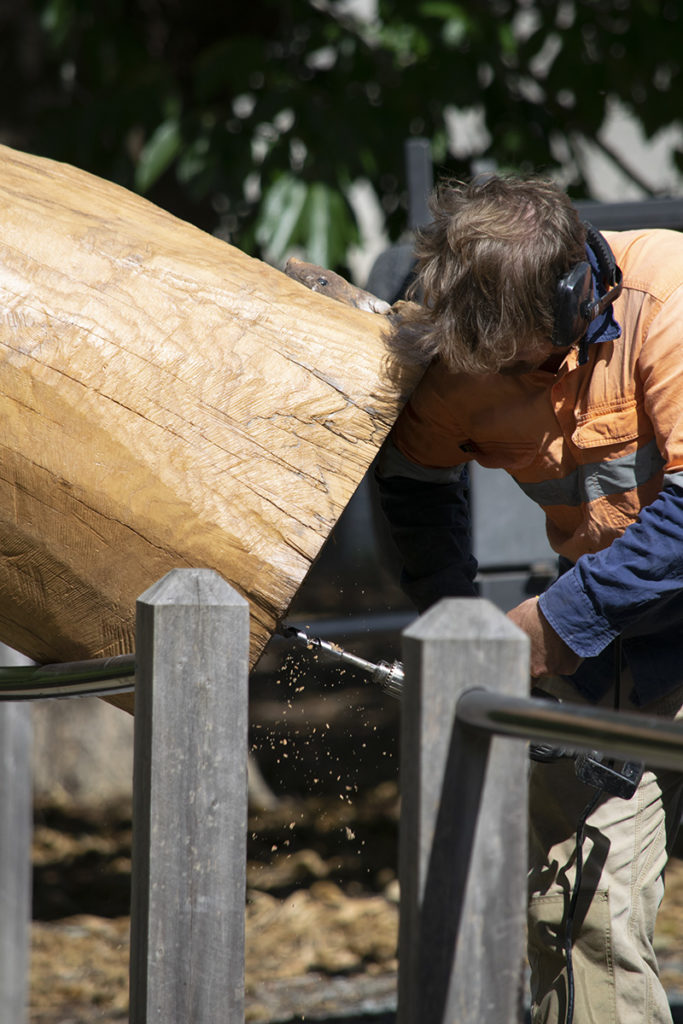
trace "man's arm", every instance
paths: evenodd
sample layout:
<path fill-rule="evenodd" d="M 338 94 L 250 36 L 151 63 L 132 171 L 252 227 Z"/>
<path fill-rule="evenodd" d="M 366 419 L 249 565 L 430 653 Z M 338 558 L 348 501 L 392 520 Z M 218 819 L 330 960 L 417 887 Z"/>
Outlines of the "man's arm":
<path fill-rule="evenodd" d="M 665 486 L 653 503 L 642 510 L 637 522 L 632 524 L 607 548 L 599 552 L 582 556 L 573 568 L 559 578 L 542 596 L 539 602 L 542 613 L 558 635 L 578 654 L 584 657 L 598 655 L 618 634 L 638 632 L 639 624 L 648 623 L 650 629 L 657 624 L 663 627 L 667 624 L 667 608 L 683 591 L 683 472 L 666 477 Z"/>
<path fill-rule="evenodd" d="M 531 675 L 535 677 L 548 674 L 572 675 L 585 657 L 597 657 L 617 635 L 634 636 L 655 632 L 681 620 L 683 607 L 683 473 L 679 473 L 680 484 L 673 480 L 665 486 L 653 503 L 642 510 L 637 522 L 632 524 L 603 551 L 581 556 L 573 567 L 558 578 L 540 597 L 525 601 L 509 612 L 508 617 L 529 635 L 531 643 Z"/>
<path fill-rule="evenodd" d="M 475 596 L 477 563 L 472 555 L 467 472 L 464 466 L 447 469 L 432 469 L 420 466 L 404 457 L 389 439 L 381 453 L 376 474 L 382 507 L 403 562 L 401 585 L 421 613 L 441 598 L 448 596 Z"/>

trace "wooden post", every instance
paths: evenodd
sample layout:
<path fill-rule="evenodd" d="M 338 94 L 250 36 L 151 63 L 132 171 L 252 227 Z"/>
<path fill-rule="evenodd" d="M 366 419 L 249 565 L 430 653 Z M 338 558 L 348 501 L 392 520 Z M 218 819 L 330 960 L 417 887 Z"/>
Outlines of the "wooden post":
<path fill-rule="evenodd" d="M 134 751 L 133 850 L 131 926 L 131 1024 L 216 1024 L 242 1024 L 244 1017 L 244 926 L 246 871 L 248 649 L 249 605 L 213 570 L 173 570 L 140 597 L 137 610 L 137 645 L 138 663 Z"/>
<path fill-rule="evenodd" d="M 32 782 L 31 777 L 31 717 L 30 706 L 21 702 L 0 702 L 0 1008 L 0 1018 L 4 1024 L 23 1024 L 27 1019 L 28 974 L 30 942 L 31 901 Z M 0 644 L 0 665 L 5 666 L 27 663 L 27 659 Z"/>
<path fill-rule="evenodd" d="M 528 693 L 528 640 L 490 602 L 477 599 L 449 599 L 438 603 L 404 632 L 405 687 L 402 711 L 400 869 L 399 991 L 398 1024 L 496 1024 L 521 1020 L 526 874 L 526 746 L 520 741 L 478 734 L 460 725 L 455 717 L 459 694 L 477 685 L 519 696 Z"/>

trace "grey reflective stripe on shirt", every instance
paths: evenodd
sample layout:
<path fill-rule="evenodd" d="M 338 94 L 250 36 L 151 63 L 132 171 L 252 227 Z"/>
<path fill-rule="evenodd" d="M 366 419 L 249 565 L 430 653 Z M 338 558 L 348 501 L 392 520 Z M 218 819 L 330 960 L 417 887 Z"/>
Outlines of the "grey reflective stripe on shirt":
<path fill-rule="evenodd" d="M 663 480 L 663 486 L 674 486 L 683 491 L 683 470 L 677 471 L 665 474 Z"/>
<path fill-rule="evenodd" d="M 377 465 L 378 475 L 383 478 L 402 477 L 429 483 L 451 483 L 457 481 L 463 472 L 464 464 L 453 467 L 429 467 L 423 466 L 409 459 L 401 453 L 392 440 L 387 440 L 381 450 Z"/>
<path fill-rule="evenodd" d="M 576 507 L 603 497 L 626 492 L 646 483 L 661 470 L 665 462 L 654 439 L 645 446 L 625 456 L 604 462 L 589 463 L 579 467 L 563 479 L 534 483 L 518 483 L 526 495 L 542 506 L 562 505 Z"/>

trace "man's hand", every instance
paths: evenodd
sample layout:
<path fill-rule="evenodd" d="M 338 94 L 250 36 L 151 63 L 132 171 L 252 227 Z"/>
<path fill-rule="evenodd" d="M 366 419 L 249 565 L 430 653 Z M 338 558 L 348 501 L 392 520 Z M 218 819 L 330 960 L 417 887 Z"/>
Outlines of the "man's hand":
<path fill-rule="evenodd" d="M 387 316 L 393 309 L 388 303 L 369 292 L 351 284 L 334 272 L 317 265 L 305 262 L 294 257 L 289 257 L 284 271 L 287 276 L 299 282 L 313 291 L 318 292 L 345 304 L 365 311 Z"/>
<path fill-rule="evenodd" d="M 530 673 L 533 678 L 545 675 L 569 675 L 576 671 L 583 659 L 572 650 L 556 633 L 542 614 L 538 604 L 538 598 L 535 597 L 524 601 L 507 613 L 507 617 L 530 637 Z"/>

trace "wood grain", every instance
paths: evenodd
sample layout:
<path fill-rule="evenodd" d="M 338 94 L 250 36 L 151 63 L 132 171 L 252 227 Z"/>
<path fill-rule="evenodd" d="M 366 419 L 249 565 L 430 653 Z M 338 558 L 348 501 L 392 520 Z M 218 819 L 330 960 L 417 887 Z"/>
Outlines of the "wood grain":
<path fill-rule="evenodd" d="M 104 656 L 134 650 L 135 600 L 173 567 L 213 568 L 250 602 L 252 665 L 397 416 L 402 400 L 385 376 L 384 317 L 348 307 L 312 292 L 275 269 L 173 217 L 138 196 L 74 168 L 0 147 L 0 521 L 0 640 L 40 662 Z"/>

